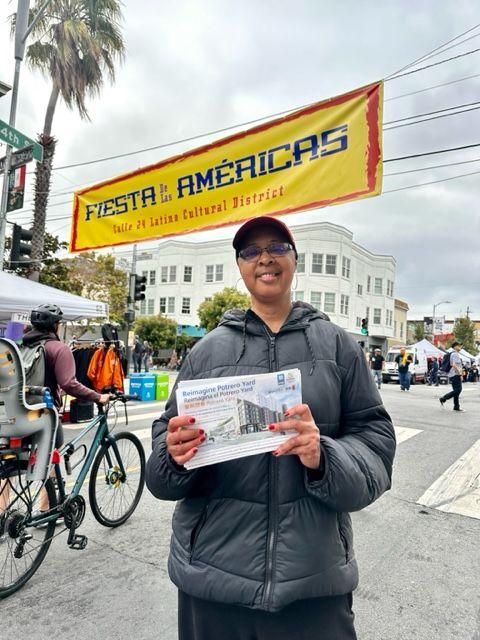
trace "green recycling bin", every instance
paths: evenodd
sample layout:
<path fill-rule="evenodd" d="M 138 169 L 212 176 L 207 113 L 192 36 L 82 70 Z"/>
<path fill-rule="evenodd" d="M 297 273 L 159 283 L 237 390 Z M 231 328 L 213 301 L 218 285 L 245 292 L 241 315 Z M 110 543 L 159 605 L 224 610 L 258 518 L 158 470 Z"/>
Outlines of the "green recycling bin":
<path fill-rule="evenodd" d="M 155 400 L 166 401 L 169 396 L 169 376 L 168 372 L 155 372 Z"/>

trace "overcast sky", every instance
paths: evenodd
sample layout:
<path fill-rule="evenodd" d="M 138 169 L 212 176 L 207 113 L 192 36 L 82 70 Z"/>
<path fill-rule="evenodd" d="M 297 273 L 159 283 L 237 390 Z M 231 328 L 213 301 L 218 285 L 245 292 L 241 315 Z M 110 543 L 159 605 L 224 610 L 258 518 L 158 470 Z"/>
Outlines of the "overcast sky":
<path fill-rule="evenodd" d="M 99 99 L 89 101 L 90 123 L 59 104 L 52 129 L 58 141 L 54 167 L 63 166 L 150 147 L 236 124 L 333 96 L 389 75 L 480 22 L 479 0 L 373 1 L 294 0 L 193 1 L 125 0 L 123 30 L 127 51 L 125 63 L 118 67 L 115 86 L 106 85 Z M 471 309 L 474 317 L 480 319 L 480 173 L 467 177 L 391 193 L 318 211 L 283 217 L 289 225 L 323 219 L 346 227 L 354 232 L 354 240 L 374 252 L 393 255 L 397 262 L 396 296 L 409 302 L 412 318 L 431 314 L 433 303 L 451 300 L 437 312 L 453 317 Z M 398 96 L 480 73 L 480 52 L 386 83 L 384 122 L 480 100 L 480 76 L 406 97 Z M 480 142 L 480 109 L 384 133 L 384 159 Z M 72 189 L 138 168 L 222 136 L 215 135 L 199 141 L 81 167 L 55 170 L 48 217 L 55 218 L 71 214 Z M 41 130 L 51 85 L 38 73 L 22 66 L 16 127 L 32 137 Z M 383 191 L 480 171 L 480 161 L 384 178 Z M 385 174 L 447 163 L 480 160 L 480 147 L 468 150 L 385 164 Z M 9 37 L 8 15 L 15 10 L 16 1 L 0 0 L 0 80 L 13 84 L 13 45 Z M 459 39 L 467 41 L 418 66 L 428 64 L 480 47 L 480 27 Z M 31 220 L 30 204 L 33 176 L 29 175 L 25 210 L 9 217 L 23 223 Z M 48 230 L 69 239 L 70 221 L 66 219 L 48 223 Z M 0 118 L 8 122 L 9 96 L 0 99 Z M 201 238 L 232 236 L 230 228 L 201 234 Z"/>

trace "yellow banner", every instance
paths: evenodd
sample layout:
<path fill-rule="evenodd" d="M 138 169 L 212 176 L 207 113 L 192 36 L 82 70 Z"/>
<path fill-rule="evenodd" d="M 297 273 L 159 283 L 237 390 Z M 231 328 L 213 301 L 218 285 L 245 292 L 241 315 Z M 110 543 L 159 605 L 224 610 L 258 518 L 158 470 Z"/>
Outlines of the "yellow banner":
<path fill-rule="evenodd" d="M 381 127 L 382 120 L 383 83 L 376 83 L 342 95 L 314 104 L 286 116 L 191 151 L 103 182 L 75 193 L 72 231 L 70 248 L 72 252 L 144 241 L 237 223 L 258 215 L 277 215 L 315 208 L 380 194 L 382 181 Z"/>

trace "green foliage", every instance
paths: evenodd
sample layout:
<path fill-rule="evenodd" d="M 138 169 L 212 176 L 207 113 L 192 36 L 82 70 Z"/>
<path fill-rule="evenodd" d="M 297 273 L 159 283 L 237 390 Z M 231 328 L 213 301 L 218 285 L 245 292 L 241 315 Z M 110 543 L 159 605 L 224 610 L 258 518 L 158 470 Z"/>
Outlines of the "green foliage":
<path fill-rule="evenodd" d="M 172 349 L 176 346 L 178 353 L 184 348 L 191 347 L 195 341 L 184 333 L 180 336 L 176 336 L 176 329 L 177 325 L 176 321 L 162 315 L 155 316 L 146 316 L 137 318 L 134 325 L 134 332 L 142 341 L 146 340 L 151 344 L 154 349 Z"/>
<path fill-rule="evenodd" d="M 466 351 L 473 355 L 477 355 L 477 348 L 475 344 L 475 324 L 467 317 L 461 317 L 456 320 L 453 331 L 455 338 L 455 340 L 461 343 Z"/>
<path fill-rule="evenodd" d="M 248 295 L 240 292 L 234 287 L 227 287 L 213 295 L 212 300 L 205 300 L 199 307 L 198 314 L 202 328 L 203 326 L 208 332 L 215 328 L 223 315 L 226 311 L 235 308 L 246 309 L 250 307 L 250 299 Z"/>
<path fill-rule="evenodd" d="M 425 331 L 423 321 L 422 323 L 418 323 L 415 325 L 414 336 L 415 341 L 418 342 L 424 339 L 425 337 Z"/>

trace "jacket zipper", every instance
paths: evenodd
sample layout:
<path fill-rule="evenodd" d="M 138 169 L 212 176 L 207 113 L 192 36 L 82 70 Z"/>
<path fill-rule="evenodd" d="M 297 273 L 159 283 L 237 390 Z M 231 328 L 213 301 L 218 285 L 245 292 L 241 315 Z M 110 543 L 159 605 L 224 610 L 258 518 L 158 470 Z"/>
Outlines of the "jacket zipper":
<path fill-rule="evenodd" d="M 276 517 L 276 493 L 277 489 L 276 484 L 277 461 L 274 456 L 270 456 L 269 461 L 269 491 L 268 514 L 267 550 L 266 569 L 266 575 L 264 597 L 264 603 L 268 611 L 273 585 L 273 575 L 274 553 L 276 538 L 276 530 L 277 526 Z M 270 372 L 277 370 L 275 348 L 275 337 L 270 334 L 265 327 L 269 342 L 269 366 Z"/>

